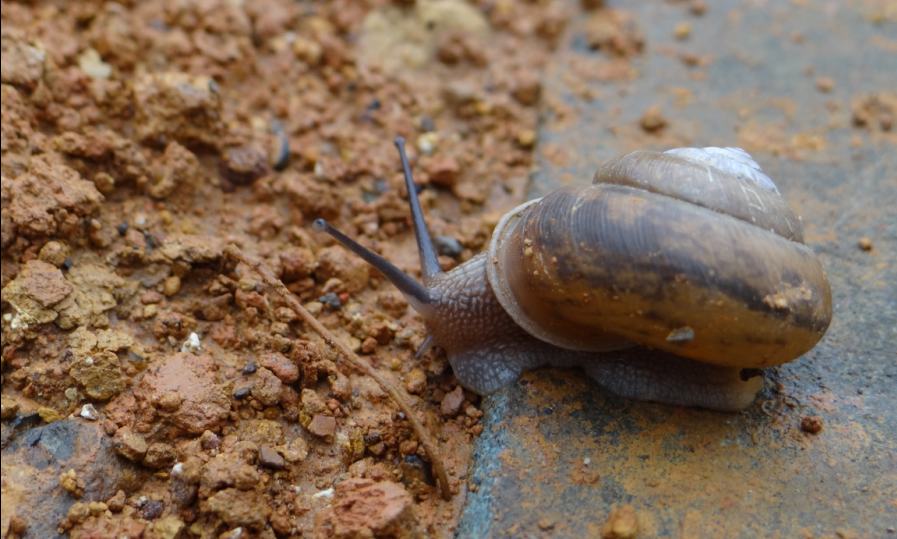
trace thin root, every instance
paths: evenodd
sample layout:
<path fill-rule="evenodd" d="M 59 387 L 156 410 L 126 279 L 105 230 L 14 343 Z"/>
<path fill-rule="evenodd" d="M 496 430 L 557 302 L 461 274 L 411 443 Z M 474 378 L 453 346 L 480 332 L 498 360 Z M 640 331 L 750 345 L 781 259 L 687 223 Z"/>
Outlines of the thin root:
<path fill-rule="evenodd" d="M 397 390 L 371 366 L 367 362 L 363 361 L 310 314 L 288 290 L 282 282 L 262 263 L 248 258 L 240 249 L 233 245 L 228 245 L 224 250 L 224 254 L 244 263 L 258 273 L 264 282 L 271 287 L 286 301 L 290 308 L 306 322 L 315 332 L 319 334 L 327 345 L 338 350 L 350 362 L 357 368 L 375 380 L 384 392 L 388 393 L 398 407 L 405 415 L 421 442 L 430 459 L 441 488 L 443 499 L 451 501 L 452 495 L 443 459 L 435 444 L 411 408 Z"/>

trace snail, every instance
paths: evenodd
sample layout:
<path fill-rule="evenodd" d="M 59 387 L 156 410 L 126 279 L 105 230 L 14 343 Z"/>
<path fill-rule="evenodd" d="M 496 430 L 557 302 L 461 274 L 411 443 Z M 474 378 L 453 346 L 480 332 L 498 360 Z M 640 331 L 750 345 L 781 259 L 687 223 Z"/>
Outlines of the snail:
<path fill-rule="evenodd" d="M 327 233 L 376 268 L 402 292 L 413 308 L 424 317 L 428 334 L 417 355 L 436 344 L 443 348 L 461 385 L 484 396 L 514 382 L 524 370 L 543 366 L 580 367 L 603 388 L 627 398 L 734 412 L 749 405 L 762 386 L 762 369 L 794 360 L 813 348 L 828 328 L 832 314 L 831 291 L 824 270 L 811 249 L 804 245 L 800 219 L 748 153 L 736 148 L 685 148 L 664 152 L 638 151 L 609 161 L 596 172 L 591 186 L 566 186 L 538 200 L 527 202 L 503 216 L 495 229 L 488 250 L 447 272 L 442 272 L 418 202 L 402 137 L 395 140 L 401 158 L 420 258 L 423 285 L 375 253 L 362 247 L 320 218 L 312 224 L 315 231 Z"/>

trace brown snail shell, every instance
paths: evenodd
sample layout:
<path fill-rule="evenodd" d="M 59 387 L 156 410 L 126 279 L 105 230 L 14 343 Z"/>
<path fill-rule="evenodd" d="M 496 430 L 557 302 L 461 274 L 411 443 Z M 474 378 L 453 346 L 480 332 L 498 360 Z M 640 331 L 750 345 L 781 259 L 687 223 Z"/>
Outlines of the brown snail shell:
<path fill-rule="evenodd" d="M 823 335 L 831 320 L 831 291 L 820 262 L 805 244 L 799 219 L 779 194 L 727 171 L 678 154 L 641 151 L 612 160 L 596 173 L 593 185 L 566 187 L 506 215 L 494 232 L 489 254 L 493 262 L 486 271 L 503 307 L 528 333 L 560 347 L 600 352 L 620 346 L 613 336 L 694 359 L 722 365 L 759 368 L 788 362 L 811 349 Z"/>

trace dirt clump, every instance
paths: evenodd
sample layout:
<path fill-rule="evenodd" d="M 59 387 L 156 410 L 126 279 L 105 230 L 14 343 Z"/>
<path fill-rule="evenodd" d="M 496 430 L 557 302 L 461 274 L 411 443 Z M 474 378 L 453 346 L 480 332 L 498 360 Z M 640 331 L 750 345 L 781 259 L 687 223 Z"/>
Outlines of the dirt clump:
<path fill-rule="evenodd" d="M 855 96 L 851 103 L 852 118 L 854 125 L 874 131 L 891 131 L 897 116 L 897 94 L 882 92 Z"/>
<path fill-rule="evenodd" d="M 58 314 L 52 307 L 60 302 L 74 290 L 72 286 L 64 277 L 61 271 L 52 265 L 39 260 L 33 260 L 26 263 L 17 277 L 7 286 L 3 290 L 3 302 L 12 305 L 21 320 L 20 324 L 27 325 L 45 323 L 55 320 Z"/>
<path fill-rule="evenodd" d="M 352 478 L 341 482 L 335 489 L 334 500 L 331 507 L 319 512 L 315 539 L 339 538 L 344 539 L 360 539 L 366 537 L 390 537 L 398 539 L 413 539 L 425 536 L 419 526 L 411 496 L 401 485 L 391 482 L 377 482 L 367 479 L 358 479 Z"/>
<path fill-rule="evenodd" d="M 195 184 L 203 179 L 203 175 L 198 160 L 194 154 L 176 142 L 172 142 L 166 146 L 158 182 L 150 187 L 149 194 L 156 198 L 167 198 L 176 192 L 181 196 L 189 195 L 193 190 Z"/>
<path fill-rule="evenodd" d="M 823 419 L 819 416 L 808 416 L 801 418 L 800 426 L 803 431 L 808 433 L 815 434 L 821 432 L 823 429 Z"/>
<path fill-rule="evenodd" d="M 158 415 L 172 425 L 188 433 L 199 435 L 208 430 L 218 430 L 228 417 L 230 405 L 227 395 L 214 373 L 215 364 L 209 356 L 198 356 L 188 353 L 177 353 L 162 361 L 144 376 L 134 390 L 134 396 L 145 405 L 152 406 Z M 164 395 L 174 394 L 180 396 L 177 405 L 162 406 Z"/>
<path fill-rule="evenodd" d="M 217 90 L 217 84 L 209 76 L 192 76 L 186 73 L 176 72 L 167 72 L 155 74 L 147 74 L 132 81 L 132 89 L 135 105 L 135 122 L 138 140 L 154 143 L 169 139 L 185 142 L 201 142 L 215 146 L 219 141 L 224 129 L 221 119 L 221 100 Z"/>
<path fill-rule="evenodd" d="M 32 238 L 38 238 L 53 235 L 65 237 L 77 236 L 81 230 L 79 227 L 80 219 L 95 212 L 104 198 L 91 181 L 83 180 L 78 172 L 47 155 L 32 157 L 29 171 L 9 183 L 9 217 L 19 233 Z"/>
<path fill-rule="evenodd" d="M 353 477 L 380 482 L 399 480 L 407 467 L 410 496 L 399 485 L 358 490 L 400 509 L 397 529 L 448 538 L 458 515 L 439 497 L 424 447 L 389 396 L 326 345 L 248 268 L 221 255 L 233 243 L 271 268 L 327 328 L 406 393 L 411 409 L 451 446 L 467 447 L 482 428 L 469 396 L 457 392 L 446 357 L 435 350 L 416 360 L 412 353 L 425 340 L 425 325 L 404 298 L 363 260 L 310 228 L 313 220 L 322 217 L 417 278 L 419 269 L 400 164 L 391 140 L 403 135 L 432 234 L 439 235 L 444 268 L 463 263 L 485 247 L 496 216 L 524 202 L 543 91 L 539 74 L 566 21 L 564 11 L 541 4 L 501 4 L 491 11 L 453 0 L 402 7 L 331 0 L 306 9 L 291 1 L 172 3 L 164 0 L 96 6 L 42 1 L 4 4 L 2 16 L 2 180 L 0 194 L 4 443 L 26 442 L 36 429 L 87 422 L 117 466 L 73 468 L 86 487 L 78 504 L 59 484 L 60 467 L 50 478 L 55 493 L 46 502 L 17 504 L 28 535 L 49 536 L 61 527 L 73 537 L 217 537 L 240 528 L 264 538 L 311 536 L 331 490 Z M 452 456 L 454 508 L 463 504 L 470 451 Z M 59 494 L 67 505 L 45 510 Z M 439 413 L 442 400 L 453 406 L 449 415 Z M 114 490 L 94 488 L 103 479 Z M 43 514 L 60 516 L 48 525 Z"/>

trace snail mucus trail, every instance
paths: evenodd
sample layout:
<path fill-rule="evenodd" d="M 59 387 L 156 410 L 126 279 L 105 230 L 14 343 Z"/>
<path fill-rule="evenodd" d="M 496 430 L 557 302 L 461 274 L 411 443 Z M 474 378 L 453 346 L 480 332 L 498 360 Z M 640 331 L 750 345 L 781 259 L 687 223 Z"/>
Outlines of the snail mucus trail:
<path fill-rule="evenodd" d="M 637 152 L 611 160 L 597 171 L 592 185 L 564 187 L 539 200 L 527 202 L 504 216 L 493 234 L 489 249 L 448 272 L 441 271 L 421 210 L 401 136 L 397 138 L 421 263 L 422 285 L 374 252 L 366 249 L 321 219 L 314 222 L 313 230 L 327 233 L 380 271 L 424 318 L 429 335 L 417 355 L 435 344 L 443 348 L 461 385 L 483 396 L 513 383 L 524 370 L 545 366 L 578 367 L 607 390 L 627 398 L 726 411 L 738 411 L 750 404 L 762 386 L 761 369 L 794 360 L 815 346 L 828 327 L 831 317 L 831 291 L 820 262 L 804 244 L 800 219 L 746 152 L 736 148 L 679 149 L 666 152 Z"/>

